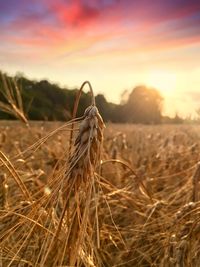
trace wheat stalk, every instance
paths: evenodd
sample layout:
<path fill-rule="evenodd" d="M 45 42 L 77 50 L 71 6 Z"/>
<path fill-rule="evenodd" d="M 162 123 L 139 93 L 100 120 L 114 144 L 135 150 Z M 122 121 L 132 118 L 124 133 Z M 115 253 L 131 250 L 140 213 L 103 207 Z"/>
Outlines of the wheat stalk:
<path fill-rule="evenodd" d="M 89 220 L 89 209 L 92 199 L 95 198 L 95 192 L 91 189 L 94 188 L 95 169 L 100 163 L 100 159 L 101 147 L 103 139 L 103 132 L 104 124 L 96 106 L 93 92 L 90 83 L 84 82 L 80 89 L 80 93 L 82 90 L 84 85 L 88 83 L 91 91 L 92 99 L 92 105 L 85 110 L 82 122 L 80 124 L 79 131 L 74 144 L 74 149 L 72 154 L 69 159 L 68 169 L 66 175 L 69 186 L 68 192 L 74 191 L 75 202 L 73 216 L 74 219 L 72 220 L 70 230 L 67 236 L 69 251 L 68 249 L 69 257 L 69 264 L 73 266 L 77 263 L 79 257 L 84 254 L 83 251 L 83 242 L 87 235 L 87 227 Z M 77 111 L 77 100 L 76 102 L 75 108 Z M 69 204 L 66 201 L 66 208 Z M 80 94 L 78 94 L 78 99 L 80 98 Z M 77 112 L 73 112 L 74 115 Z"/>
<path fill-rule="evenodd" d="M 196 170 L 193 177 L 193 189 L 192 200 L 193 202 L 197 202 L 199 200 L 198 197 L 199 186 L 198 186 L 200 179 L 200 162 L 198 162 L 197 165 Z"/>
<path fill-rule="evenodd" d="M 6 176 L 5 174 L 0 174 L 0 210 L 3 209 L 5 209 L 7 206 L 7 191 Z"/>
<path fill-rule="evenodd" d="M 83 117 L 80 118 L 80 124 L 76 138 L 72 149 L 73 127 L 72 128 L 70 143 L 70 155 L 67 163 L 67 167 L 63 177 L 60 181 L 62 194 L 62 208 L 61 213 L 58 213 L 57 229 L 54 237 L 50 236 L 47 236 L 41 257 L 40 264 L 45 266 L 52 263 L 56 266 L 60 266 L 64 264 L 71 266 L 79 266 L 81 262 L 85 261 L 84 257 L 89 257 L 92 263 L 93 261 L 92 249 L 94 236 L 93 229 L 90 229 L 91 222 L 90 213 L 91 204 L 96 197 L 95 185 L 96 181 L 95 176 L 96 178 L 95 171 L 100 164 L 101 144 L 102 146 L 104 124 L 96 106 L 92 88 L 89 82 L 84 82 L 79 91 L 75 104 L 75 110 L 73 113 L 73 119 L 74 121 L 78 105 L 80 94 L 85 84 L 89 84 L 92 97 L 92 103 L 85 111 Z M 55 197 L 54 204 L 56 209 L 59 199 Z M 55 252 L 59 248 L 60 253 L 55 256 Z M 92 218 L 93 221 L 98 219 L 96 214 L 96 218 Z"/>

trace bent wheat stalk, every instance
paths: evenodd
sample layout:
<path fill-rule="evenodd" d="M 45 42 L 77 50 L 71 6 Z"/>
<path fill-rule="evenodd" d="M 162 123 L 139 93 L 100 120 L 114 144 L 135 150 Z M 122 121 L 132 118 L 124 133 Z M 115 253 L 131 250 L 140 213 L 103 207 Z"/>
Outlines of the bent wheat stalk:
<path fill-rule="evenodd" d="M 91 225 L 95 225 L 94 219 L 96 219 L 96 226 L 98 218 L 92 218 L 91 217 L 90 207 L 91 209 L 91 203 L 96 204 L 96 193 L 95 184 L 96 180 L 95 171 L 96 167 L 100 165 L 100 161 L 101 147 L 103 139 L 103 134 L 104 124 L 102 119 L 95 104 L 94 96 L 90 85 L 92 100 L 92 104 L 85 110 L 84 115 L 80 124 L 78 133 L 74 143 L 73 149 L 70 148 L 71 155 L 69 157 L 65 174 L 61 183 L 61 188 L 64 205 L 62 212 L 58 214 L 59 218 L 55 237 L 49 239 L 47 248 L 40 263 L 44 265 L 53 261 L 54 265 L 59 266 L 65 264 L 71 266 L 79 266 L 84 260 L 82 255 L 89 255 L 92 262 L 94 259 L 93 251 L 94 235 L 94 229 L 91 229 Z M 59 247 L 60 253 L 60 257 L 54 257 L 54 250 Z M 78 94 L 76 102 L 75 109 L 77 110 L 80 94 Z M 85 85 L 90 83 L 88 82 L 84 82 L 79 91 L 80 93 Z M 71 138 L 74 137 L 72 133 Z M 76 113 L 74 110 L 74 116 Z"/>
<path fill-rule="evenodd" d="M 95 100 L 95 99 L 92 87 L 89 81 L 85 81 L 81 86 L 76 96 L 76 98 L 75 102 L 72 116 L 72 120 L 74 120 L 76 116 L 77 112 L 80 99 L 82 92 L 83 89 L 86 84 L 88 84 L 92 98 L 91 105 L 95 106 L 96 105 Z M 72 123 L 72 130 L 70 134 L 69 145 L 69 158 L 71 155 L 71 151 L 73 135 L 74 123 Z"/>
<path fill-rule="evenodd" d="M 67 174 L 68 178 L 68 183 L 73 186 L 75 198 L 74 213 L 74 218 L 72 221 L 72 226 L 68 235 L 68 246 L 70 249 L 68 250 L 69 256 L 69 265 L 74 266 L 77 262 L 80 255 L 84 253 L 91 254 L 92 249 L 86 252 L 84 247 L 85 241 L 88 237 L 87 229 L 89 221 L 89 210 L 91 202 L 95 197 L 95 192 L 91 189 L 94 188 L 95 178 L 95 171 L 96 167 L 100 164 L 100 159 L 101 147 L 103 139 L 103 132 L 104 124 L 102 119 L 95 104 L 93 92 L 91 92 L 93 98 L 92 101 L 92 105 L 88 107 L 85 111 L 83 120 L 80 125 L 79 131 L 74 144 L 74 150 L 69 160 L 69 166 Z M 81 86 L 81 91 L 83 87 L 86 83 Z M 90 87 L 91 90 L 91 84 Z"/>

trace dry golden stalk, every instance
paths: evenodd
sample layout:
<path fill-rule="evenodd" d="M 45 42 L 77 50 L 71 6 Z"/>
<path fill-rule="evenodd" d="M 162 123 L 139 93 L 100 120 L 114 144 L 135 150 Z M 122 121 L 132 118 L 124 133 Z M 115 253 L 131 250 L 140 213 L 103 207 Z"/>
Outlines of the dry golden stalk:
<path fill-rule="evenodd" d="M 95 168 L 100 165 L 100 159 L 101 147 L 103 139 L 103 132 L 104 124 L 96 106 L 91 86 L 89 83 L 93 98 L 92 101 L 92 105 L 87 108 L 84 113 L 83 120 L 80 124 L 79 131 L 74 144 L 74 150 L 69 160 L 69 167 L 66 174 L 69 186 L 68 191 L 68 196 L 74 187 L 74 195 L 75 205 L 71 208 L 75 211 L 72 214 L 73 219 L 70 224 L 69 228 L 70 230 L 67 236 L 67 248 L 69 259 L 69 264 L 73 266 L 79 264 L 80 252 L 83 248 L 84 241 L 87 239 L 87 228 L 89 221 L 89 210 L 93 196 L 95 199 L 95 193 L 92 189 L 94 186 Z M 62 218 L 64 217 L 65 209 L 64 207 Z M 82 185 L 80 191 L 76 190 Z M 81 87 L 80 91 L 82 90 L 84 83 Z M 66 203 L 66 208 L 70 204 Z M 97 222 L 98 218 L 96 218 Z"/>
<path fill-rule="evenodd" d="M 23 215 L 27 215 L 27 214 L 30 210 L 31 209 L 30 202 L 24 201 L 20 203 L 20 205 L 13 210 L 4 211 L 0 212 L 0 239 L 1 241 L 9 235 L 10 235 L 11 231 L 9 230 L 13 229 L 12 230 L 16 227 L 19 227 L 17 226 L 19 222 L 21 217 L 23 217 Z M 13 230 L 13 232 L 12 235 L 14 232 Z"/>
<path fill-rule="evenodd" d="M 113 159 L 117 159 L 118 150 L 117 146 L 115 146 L 112 148 L 111 155 L 112 160 Z"/>
<path fill-rule="evenodd" d="M 32 197 L 31 196 L 23 181 L 22 180 L 19 175 L 10 161 L 3 152 L 0 151 L 0 162 L 4 165 L 7 170 L 13 177 L 16 182 L 24 195 L 26 199 L 27 200 L 31 200 Z"/>
<path fill-rule="evenodd" d="M 92 246 L 88 240 L 93 240 L 94 233 L 88 230 L 91 222 L 90 213 L 91 203 L 94 203 L 95 196 L 95 170 L 97 166 L 100 166 L 100 155 L 103 136 L 103 132 L 104 124 L 102 119 L 95 104 L 94 96 L 92 91 L 92 105 L 85 110 L 83 117 L 79 118 L 80 124 L 78 133 L 74 143 L 73 149 L 71 154 L 71 148 L 72 134 L 70 140 L 70 147 L 69 152 L 70 154 L 66 171 L 64 175 L 64 179 L 61 181 L 63 202 L 62 211 L 58 214 L 57 227 L 54 238 L 52 240 L 52 236 L 47 237 L 45 246 L 43 246 L 43 253 L 41 253 L 41 257 L 40 264 L 43 265 L 52 263 L 56 266 L 62 266 L 64 263 L 70 266 L 80 266 L 81 262 L 83 262 L 81 251 L 83 251 L 92 259 Z M 59 246 L 60 254 L 54 255 Z M 81 87 L 80 92 L 85 84 L 89 82 L 85 82 Z M 78 105 L 78 101 L 76 101 L 75 111 Z M 73 112 L 73 118 L 77 112 Z M 95 218 L 92 218 L 93 226 Z M 78 98 L 81 96 L 78 93 Z"/>
<path fill-rule="evenodd" d="M 1 147 L 5 144 L 7 136 L 7 134 L 4 130 L 1 134 L 0 139 L 0 147 Z"/>
<path fill-rule="evenodd" d="M 140 191 L 150 199 L 151 203 L 153 203 L 153 201 L 151 193 L 149 192 L 141 179 L 136 173 L 133 169 L 129 164 L 122 160 L 114 159 L 110 159 L 112 160 L 106 160 L 101 163 L 101 167 L 106 164 L 109 163 L 117 163 L 127 168 L 128 169 L 129 169 L 131 175 L 131 173 L 133 174 L 135 179 L 138 184 Z"/>
<path fill-rule="evenodd" d="M 73 120 L 75 119 L 77 112 L 80 99 L 82 91 L 85 85 L 87 84 L 89 87 L 92 99 L 91 104 L 92 105 L 96 106 L 95 102 L 95 99 L 92 87 L 89 81 L 85 81 L 81 86 L 76 96 L 76 98 L 73 111 L 72 118 L 72 130 L 70 134 L 69 145 L 69 159 L 71 156 L 71 151 L 73 135 L 74 125 Z"/>
<path fill-rule="evenodd" d="M 197 165 L 197 167 L 193 177 L 193 191 L 192 200 L 193 202 L 197 202 L 199 200 L 198 197 L 199 186 L 200 176 L 200 162 L 198 162 Z"/>
<path fill-rule="evenodd" d="M 185 204 L 182 208 L 175 213 L 175 218 L 174 223 L 176 223 L 183 217 L 187 217 L 185 216 L 190 215 L 191 211 L 196 208 L 196 203 L 192 202 L 188 202 L 190 203 Z"/>
<path fill-rule="evenodd" d="M 3 209 L 5 209 L 7 206 L 7 191 L 6 176 L 5 174 L 0 174 L 0 210 Z"/>
<path fill-rule="evenodd" d="M 176 249 L 177 243 L 176 236 L 174 233 L 171 237 L 170 235 L 169 243 L 165 252 L 164 259 L 163 257 L 162 267 L 175 267 L 176 261 L 175 256 L 176 258 Z"/>
<path fill-rule="evenodd" d="M 176 267 L 184 267 L 188 266 L 187 261 L 188 246 L 188 242 L 186 240 L 182 240 L 176 249 Z"/>

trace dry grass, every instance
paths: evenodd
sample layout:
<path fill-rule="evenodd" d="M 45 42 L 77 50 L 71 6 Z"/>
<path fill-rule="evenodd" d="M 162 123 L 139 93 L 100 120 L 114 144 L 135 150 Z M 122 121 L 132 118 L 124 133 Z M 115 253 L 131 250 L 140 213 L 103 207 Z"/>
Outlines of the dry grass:
<path fill-rule="evenodd" d="M 200 228 L 199 175 L 199 155 L 200 141 L 199 126 L 157 126 L 107 125 L 103 141 L 104 124 L 93 100 L 91 106 L 87 108 L 83 117 L 75 119 L 75 111 L 72 121 L 63 125 L 58 123 L 31 123 L 29 128 L 22 124 L 15 122 L 1 122 L 1 134 L 0 215 L 0 266 L 32 266 L 36 267 L 55 266 L 93 266 L 98 267 L 137 266 L 182 267 L 187 266 L 196 267 L 200 266 L 200 245 L 199 232 Z"/>
<path fill-rule="evenodd" d="M 12 115 L 23 122 L 27 125 L 28 125 L 28 121 L 25 114 L 23 107 L 23 103 L 20 89 L 17 83 L 14 79 L 12 80 L 8 79 L 5 75 L 0 72 L 0 81 L 1 81 L 3 85 L 2 88 L 0 85 L 0 91 L 3 96 L 5 101 L 0 101 L 0 110 Z"/>

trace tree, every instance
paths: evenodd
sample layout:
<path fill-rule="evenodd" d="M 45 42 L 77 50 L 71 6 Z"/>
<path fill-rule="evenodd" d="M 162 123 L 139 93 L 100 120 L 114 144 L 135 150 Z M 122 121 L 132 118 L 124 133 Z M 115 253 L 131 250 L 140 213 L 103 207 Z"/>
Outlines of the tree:
<path fill-rule="evenodd" d="M 176 113 L 173 119 L 172 118 L 172 123 L 176 124 L 180 124 L 183 123 L 184 120 L 180 117 L 178 113 L 176 111 Z"/>
<path fill-rule="evenodd" d="M 112 116 L 112 113 L 110 107 L 110 103 L 108 103 L 104 95 L 102 94 L 98 94 L 95 98 L 97 107 L 105 122 L 106 121 L 111 120 Z"/>
<path fill-rule="evenodd" d="M 129 96 L 127 103 L 124 106 L 124 111 L 125 121 L 131 122 L 134 123 L 159 123 L 161 122 L 162 114 L 161 115 L 162 107 L 162 103 L 163 99 L 159 92 L 155 89 L 153 88 L 149 88 L 145 86 L 138 86 L 134 88 Z"/>
<path fill-rule="evenodd" d="M 120 104 L 123 105 L 128 101 L 129 96 L 129 92 L 126 88 L 121 94 Z"/>

